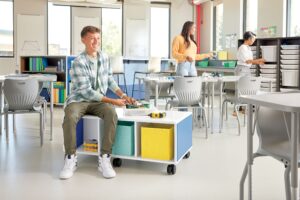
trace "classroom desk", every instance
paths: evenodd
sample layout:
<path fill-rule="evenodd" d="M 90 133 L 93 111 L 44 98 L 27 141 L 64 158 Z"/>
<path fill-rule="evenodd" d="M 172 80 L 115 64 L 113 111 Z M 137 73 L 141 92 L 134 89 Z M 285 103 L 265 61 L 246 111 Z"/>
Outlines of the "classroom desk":
<path fill-rule="evenodd" d="M 234 75 L 235 71 L 235 68 L 221 67 L 217 67 L 215 66 L 211 67 L 207 66 L 209 67 L 204 67 L 202 68 L 198 67 L 197 70 L 197 72 L 216 72 L 221 73 L 219 72 L 226 73 L 233 73 Z"/>
<path fill-rule="evenodd" d="M 44 74 L 31 74 L 33 75 L 28 75 L 28 77 L 37 79 L 40 82 L 50 82 L 50 119 L 50 140 L 52 140 L 53 136 L 53 82 L 57 80 L 57 76 L 56 75 Z M 0 78 L 0 82 L 1 94 L 0 103 L 1 109 L 2 111 L 4 101 L 3 100 L 3 96 L 2 85 L 6 77 L 7 76 L 1 75 Z M 2 117 L 0 121 L 0 127 L 2 131 Z"/>
<path fill-rule="evenodd" d="M 262 106 L 270 108 L 274 110 L 282 111 L 291 113 L 290 135 L 291 135 L 290 141 L 291 143 L 291 153 L 290 151 L 291 159 L 291 194 L 292 200 L 297 200 L 298 196 L 298 145 L 299 123 L 298 125 L 300 114 L 300 93 L 269 93 L 269 94 L 246 96 L 242 96 L 241 99 L 244 102 L 248 104 L 248 110 L 252 110 L 252 105 L 258 106 Z M 252 171 L 251 171 L 253 163 L 253 113 L 248 111 L 247 127 L 247 151 L 248 173 L 248 199 L 250 200 L 252 199 L 252 195 L 251 191 L 252 187 Z"/>

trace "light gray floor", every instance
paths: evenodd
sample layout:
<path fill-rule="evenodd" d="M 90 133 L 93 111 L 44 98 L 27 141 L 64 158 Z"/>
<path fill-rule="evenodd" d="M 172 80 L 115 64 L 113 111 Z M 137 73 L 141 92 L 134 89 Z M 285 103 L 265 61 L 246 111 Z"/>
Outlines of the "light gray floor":
<path fill-rule="evenodd" d="M 134 161 L 123 161 L 122 167 L 116 169 L 117 177 L 110 180 L 104 179 L 97 170 L 97 157 L 79 155 L 79 167 L 74 176 L 70 180 L 62 181 L 58 179 L 58 175 L 63 166 L 62 131 L 61 124 L 63 117 L 63 108 L 55 108 L 54 133 L 54 140 L 50 143 L 48 130 L 45 139 L 44 147 L 39 147 L 38 124 L 38 115 L 17 115 L 17 134 L 10 133 L 10 140 L 7 145 L 4 132 L 0 138 L 0 200 L 38 199 L 73 199 L 112 199 L 117 200 L 128 199 L 171 200 L 175 199 L 182 200 L 238 200 L 239 182 L 246 159 L 246 128 L 243 126 L 241 136 L 237 136 L 236 120 L 231 116 L 225 124 L 225 128 L 222 134 L 217 133 L 210 135 L 208 139 L 204 139 L 204 129 L 195 128 L 193 132 L 193 146 L 190 158 L 179 163 L 176 175 L 170 176 L 166 174 L 166 165 L 153 163 Z M 281 200 L 285 199 L 283 178 L 284 168 L 282 164 L 270 158 L 258 158 L 255 162 L 253 170 L 253 199 L 264 200 Z M 218 115 L 215 115 L 215 126 L 218 127 Z M 257 147 L 257 137 L 255 143 Z"/>

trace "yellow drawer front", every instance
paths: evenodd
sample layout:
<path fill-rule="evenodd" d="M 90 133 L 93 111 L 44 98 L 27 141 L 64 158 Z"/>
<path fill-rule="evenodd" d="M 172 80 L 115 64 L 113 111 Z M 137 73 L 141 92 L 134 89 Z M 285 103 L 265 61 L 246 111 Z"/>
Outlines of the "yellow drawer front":
<path fill-rule="evenodd" d="M 174 145 L 173 126 L 168 126 L 170 127 L 159 127 L 155 128 L 143 127 L 141 129 L 141 157 L 144 158 L 154 159 L 161 160 L 173 160 L 174 156 Z"/>

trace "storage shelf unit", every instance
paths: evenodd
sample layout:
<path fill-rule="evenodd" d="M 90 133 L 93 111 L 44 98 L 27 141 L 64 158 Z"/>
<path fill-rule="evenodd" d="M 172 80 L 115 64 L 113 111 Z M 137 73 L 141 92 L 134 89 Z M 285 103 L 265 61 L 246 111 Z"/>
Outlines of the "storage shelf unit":
<path fill-rule="evenodd" d="M 71 61 L 76 57 L 72 56 L 21 56 L 20 65 L 20 71 L 21 73 L 32 74 L 53 74 L 57 75 L 57 83 L 54 83 L 54 100 L 54 104 L 59 105 L 63 105 L 64 103 L 65 98 L 69 93 L 70 84 L 69 83 L 69 70 L 71 66 Z M 57 86 L 57 92 L 55 89 Z M 47 95 L 50 95 L 49 91 Z"/>
<path fill-rule="evenodd" d="M 261 46 L 276 46 L 276 61 L 266 62 L 265 69 L 272 69 L 274 70 L 264 70 L 264 68 L 258 67 L 261 70 L 257 70 L 257 76 L 264 75 L 267 77 L 276 77 L 276 91 L 285 90 L 300 90 L 300 86 L 299 82 L 300 76 L 300 72 L 299 68 L 300 64 L 300 53 L 295 48 L 299 47 L 293 47 L 289 45 L 300 45 L 300 37 L 281 37 L 279 38 L 257 38 L 253 46 L 256 46 L 256 52 L 257 58 L 260 58 L 262 54 L 261 50 Z M 281 73 L 288 73 L 291 75 L 284 74 L 284 78 L 293 79 L 293 80 L 297 79 L 298 80 L 291 83 L 287 83 L 284 79 L 284 83 L 282 78 L 283 74 Z M 283 52 L 290 49 L 285 48 L 293 48 L 290 50 L 296 50 L 292 53 L 288 52 Z M 238 40 L 238 46 L 242 45 L 244 40 Z M 262 70 L 266 73 L 261 73 Z M 285 68 L 289 68 L 291 69 L 283 69 Z M 283 72 L 280 70 L 286 70 Z M 292 74 L 296 72 L 298 74 Z M 286 61 L 291 60 L 293 61 Z M 285 71 L 289 70 L 291 71 Z"/>
<path fill-rule="evenodd" d="M 128 129 L 124 128 L 119 131 L 117 126 L 115 143 L 117 140 L 118 134 L 126 134 L 122 136 L 122 140 L 129 141 L 128 138 L 133 142 L 128 147 L 128 142 L 124 143 L 125 147 L 118 146 L 118 153 L 122 148 L 124 152 L 128 152 L 128 148 L 133 148 L 133 152 L 132 155 L 121 155 L 113 154 L 114 159 L 113 164 L 118 167 L 121 165 L 121 159 L 135 160 L 160 163 L 168 164 L 167 170 L 168 174 L 175 174 L 176 170 L 176 166 L 184 157 L 188 158 L 190 154 L 189 152 L 192 147 L 192 114 L 188 112 L 168 111 L 165 118 L 159 119 L 154 119 L 147 116 L 124 116 L 123 109 L 117 109 L 119 123 L 118 126 L 132 126 L 132 129 Z M 103 130 L 103 122 L 101 119 L 94 116 L 85 116 L 77 123 L 77 154 L 94 155 L 100 155 L 101 141 Z M 83 150 L 82 145 L 86 139 L 96 139 L 98 142 L 98 153 Z M 146 134 L 147 141 L 143 140 L 142 134 Z M 142 127 L 152 127 L 144 132 Z M 142 154 L 142 148 L 146 148 L 146 154 Z M 130 130 L 133 130 L 133 139 L 131 140 L 130 134 L 132 134 Z M 165 153 L 162 155 L 157 155 L 161 152 Z M 123 145 L 119 141 L 117 145 Z M 158 130 L 150 131 L 154 128 Z M 115 147 L 117 146 L 113 146 L 113 152 Z M 158 159 L 158 157 L 162 157 L 162 159 Z M 146 142 L 147 144 L 143 146 Z"/>

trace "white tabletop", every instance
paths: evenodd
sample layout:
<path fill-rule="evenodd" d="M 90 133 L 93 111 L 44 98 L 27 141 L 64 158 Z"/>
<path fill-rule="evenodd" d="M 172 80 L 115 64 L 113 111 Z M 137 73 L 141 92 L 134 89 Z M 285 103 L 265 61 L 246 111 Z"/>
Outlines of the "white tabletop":
<path fill-rule="evenodd" d="M 171 111 L 154 111 L 157 112 L 166 112 L 166 117 L 162 118 L 152 118 L 148 116 L 126 116 L 125 117 L 123 108 L 116 108 L 116 111 L 118 116 L 118 120 L 123 121 L 131 121 L 138 122 L 151 123 L 170 124 L 176 124 L 180 122 L 186 118 L 192 115 L 192 113 L 190 112 Z"/>
<path fill-rule="evenodd" d="M 48 81 L 55 81 L 57 80 L 57 76 L 52 74 L 31 74 L 27 76 L 24 76 L 24 78 L 28 77 L 29 78 L 34 78 L 38 80 L 39 81 L 45 82 Z M 0 82 L 3 82 L 6 78 L 10 76 L 12 77 L 16 74 L 13 74 L 9 75 L 0 75 Z M 20 77 L 22 77 L 21 75 Z M 16 76 L 17 78 L 17 75 Z"/>
<path fill-rule="evenodd" d="M 300 112 L 300 100 L 299 102 L 300 97 L 300 93 L 296 92 L 298 93 L 271 93 L 259 95 L 243 96 L 240 97 L 243 102 L 256 105 L 269 107 L 275 110 L 277 110 L 289 112 Z"/>

